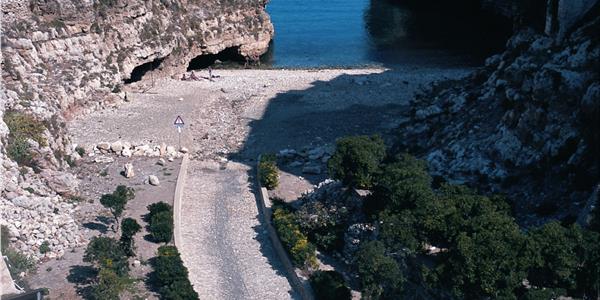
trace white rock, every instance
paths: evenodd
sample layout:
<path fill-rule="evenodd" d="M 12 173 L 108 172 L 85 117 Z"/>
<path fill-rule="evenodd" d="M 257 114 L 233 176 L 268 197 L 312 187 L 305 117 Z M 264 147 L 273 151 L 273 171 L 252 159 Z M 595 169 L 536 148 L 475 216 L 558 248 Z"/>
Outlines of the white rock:
<path fill-rule="evenodd" d="M 182 147 L 180 150 L 181 153 L 188 153 L 189 151 L 190 150 L 186 147 Z"/>
<path fill-rule="evenodd" d="M 121 141 L 117 141 L 113 143 L 112 143 L 111 147 L 110 147 L 112 151 L 116 153 L 120 153 L 123 149 L 123 145 Z"/>
<path fill-rule="evenodd" d="M 148 178 L 149 185 L 150 184 L 154 186 L 158 186 L 160 183 L 160 182 L 157 176 L 153 175 L 150 175 Z"/>
<path fill-rule="evenodd" d="M 127 178 L 131 178 L 135 175 L 134 170 L 134 168 L 132 164 L 130 163 L 128 163 L 124 165 L 124 171 L 123 175 Z"/>
<path fill-rule="evenodd" d="M 174 156 L 176 153 L 175 147 L 171 146 L 167 146 L 166 149 L 166 153 L 169 155 Z"/>
<path fill-rule="evenodd" d="M 121 153 L 122 156 L 127 157 L 131 157 L 133 153 L 132 152 L 130 149 L 126 148 L 124 148 Z"/>
<path fill-rule="evenodd" d="M 165 166 L 166 165 L 166 161 L 162 158 L 160 158 L 157 162 L 157 164 L 161 166 Z"/>
<path fill-rule="evenodd" d="M 97 148 L 101 150 L 109 150 L 111 146 L 108 142 L 102 142 L 97 144 Z"/>

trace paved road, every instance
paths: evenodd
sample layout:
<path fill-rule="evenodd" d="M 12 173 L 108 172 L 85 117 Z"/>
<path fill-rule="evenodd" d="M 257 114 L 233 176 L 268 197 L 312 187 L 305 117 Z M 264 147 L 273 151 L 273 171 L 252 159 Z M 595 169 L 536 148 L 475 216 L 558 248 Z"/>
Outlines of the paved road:
<path fill-rule="evenodd" d="M 260 223 L 255 198 L 248 184 L 248 166 L 231 162 L 225 165 L 214 162 L 191 160 L 183 196 L 181 217 L 182 257 L 190 273 L 190 279 L 201 299 L 284 299 L 297 298 L 287 280 L 264 228 Z"/>

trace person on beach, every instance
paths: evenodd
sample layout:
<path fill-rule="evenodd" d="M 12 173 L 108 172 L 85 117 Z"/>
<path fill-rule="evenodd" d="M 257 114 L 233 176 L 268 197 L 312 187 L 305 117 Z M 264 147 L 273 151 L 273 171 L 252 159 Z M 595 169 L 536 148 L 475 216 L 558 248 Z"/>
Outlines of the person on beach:
<path fill-rule="evenodd" d="M 209 65 L 208 69 L 209 79 L 210 81 L 214 81 L 213 78 L 212 69 Z"/>
<path fill-rule="evenodd" d="M 197 81 L 198 80 L 200 79 L 195 75 L 194 71 L 191 71 L 190 79 L 193 80 Z"/>

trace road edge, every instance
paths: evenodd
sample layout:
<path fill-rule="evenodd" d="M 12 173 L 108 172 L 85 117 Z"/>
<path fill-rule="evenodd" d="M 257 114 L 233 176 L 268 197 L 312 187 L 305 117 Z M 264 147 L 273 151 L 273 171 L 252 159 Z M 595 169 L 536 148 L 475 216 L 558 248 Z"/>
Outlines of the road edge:
<path fill-rule="evenodd" d="M 183 157 L 180 167 L 179 173 L 177 179 L 174 197 L 173 204 L 173 212 L 174 232 L 173 237 L 175 246 L 179 249 L 181 249 L 181 235 L 180 231 L 181 215 L 181 204 L 183 195 L 183 191 L 187 174 L 187 170 L 189 162 L 189 156 L 187 152 Z"/>
<path fill-rule="evenodd" d="M 259 155 L 257 159 L 255 179 L 256 185 L 259 190 L 257 195 L 260 213 L 263 219 L 262 221 L 266 228 L 274 249 L 282 264 L 292 287 L 300 296 L 304 300 L 314 300 L 312 292 L 308 290 L 311 287 L 306 287 L 302 280 L 298 276 L 292 263 L 279 238 L 275 229 L 272 225 L 271 220 L 272 211 L 271 210 L 271 202 L 266 188 L 261 185 L 260 180 L 258 164 L 260 163 L 261 155 Z"/>

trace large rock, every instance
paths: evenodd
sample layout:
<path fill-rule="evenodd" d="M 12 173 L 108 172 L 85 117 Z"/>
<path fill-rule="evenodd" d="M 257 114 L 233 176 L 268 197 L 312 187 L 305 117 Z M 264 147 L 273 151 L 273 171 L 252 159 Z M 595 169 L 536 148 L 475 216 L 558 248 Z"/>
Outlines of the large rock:
<path fill-rule="evenodd" d="M 148 178 L 148 183 L 151 185 L 156 186 L 160 185 L 160 182 L 157 176 L 154 175 L 150 175 Z"/>
<path fill-rule="evenodd" d="M 50 170 L 44 170 L 41 174 L 43 178 L 45 178 L 47 186 L 49 187 L 57 193 L 64 196 L 73 195 L 77 194 L 77 190 L 79 185 L 79 180 L 73 175 L 69 173 L 52 171 Z"/>
<path fill-rule="evenodd" d="M 135 175 L 134 170 L 134 168 L 132 164 L 130 163 L 128 163 L 124 165 L 124 169 L 123 174 L 126 178 L 131 178 Z"/>

